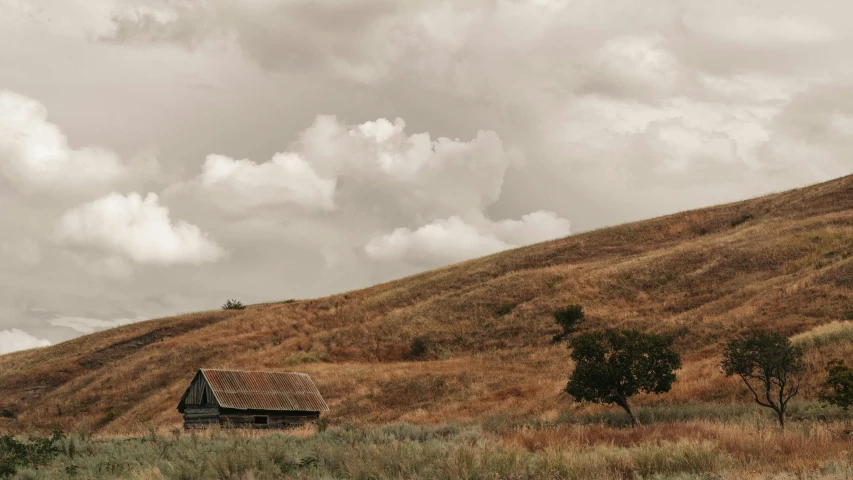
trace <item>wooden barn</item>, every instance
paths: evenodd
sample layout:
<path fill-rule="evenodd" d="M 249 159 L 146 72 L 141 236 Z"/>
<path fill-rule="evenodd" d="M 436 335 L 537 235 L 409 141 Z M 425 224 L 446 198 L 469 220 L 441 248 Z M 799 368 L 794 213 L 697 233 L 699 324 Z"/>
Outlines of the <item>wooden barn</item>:
<path fill-rule="evenodd" d="M 217 425 L 225 427 L 258 428 L 284 428 L 315 421 L 321 414 L 330 410 L 309 375 L 304 373 L 200 369 L 181 398 L 177 408 L 183 415 L 185 429 Z"/>

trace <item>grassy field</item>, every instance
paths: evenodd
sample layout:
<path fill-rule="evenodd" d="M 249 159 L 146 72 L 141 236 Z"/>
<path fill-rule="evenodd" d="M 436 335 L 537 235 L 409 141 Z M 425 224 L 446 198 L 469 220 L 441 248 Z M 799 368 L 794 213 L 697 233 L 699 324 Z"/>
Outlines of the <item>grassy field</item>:
<path fill-rule="evenodd" d="M 853 425 L 841 419 L 840 412 L 811 404 L 797 404 L 792 425 L 783 432 L 774 425 L 773 419 L 749 405 L 693 405 L 644 409 L 640 412 L 648 425 L 635 429 L 619 426 L 627 420 L 623 415 L 566 416 L 555 422 L 509 421 L 505 418 L 491 418 L 479 424 L 452 424 L 428 427 L 402 423 L 370 428 L 335 426 L 318 433 L 314 427 L 284 432 L 236 431 L 164 431 L 153 426 L 148 433 L 139 436 L 90 438 L 89 433 L 76 433 L 57 443 L 60 449 L 52 460 L 36 468 L 22 468 L 14 479 L 97 479 L 120 478 L 149 479 L 277 479 L 281 478 L 412 479 L 689 479 L 765 479 L 769 478 L 826 479 L 853 479 Z"/>
<path fill-rule="evenodd" d="M 806 406 L 817 399 L 827 359 L 853 357 L 853 176 L 831 182 L 751 200 L 612 227 L 496 254 L 364 289 L 323 298 L 254 305 L 238 311 L 214 310 L 142 322 L 81 337 L 55 346 L 0 356 L 0 432 L 48 431 L 56 423 L 67 431 L 92 431 L 96 438 L 144 435 L 149 425 L 166 431 L 182 424 L 175 405 L 199 367 L 300 371 L 310 374 L 330 406 L 329 422 L 366 430 L 333 430 L 305 440 L 273 435 L 244 448 L 292 448 L 317 453 L 344 432 L 359 431 L 366 440 L 334 454 L 326 449 L 322 461 L 300 474 L 340 476 L 340 458 L 382 458 L 387 454 L 412 456 L 412 466 L 423 478 L 466 478 L 423 470 L 430 455 L 439 456 L 443 470 L 500 461 L 506 478 L 529 478 L 551 466 L 577 472 L 584 464 L 606 476 L 623 469 L 649 478 L 646 460 L 661 451 L 709 462 L 701 471 L 736 472 L 744 478 L 762 478 L 760 472 L 803 471 L 849 479 L 851 442 L 842 419 L 824 420 L 806 415 L 781 434 L 758 420 L 737 421 L 750 395 L 736 379 L 724 377 L 718 364 L 724 342 L 752 330 L 773 330 L 790 337 L 806 351 L 807 374 L 799 399 Z M 616 326 L 672 335 L 684 363 L 672 390 L 661 396 L 638 395 L 632 403 L 653 421 L 637 433 L 612 424 L 607 408 L 575 403 L 562 392 L 572 365 L 566 347 L 549 343 L 557 329 L 552 316 L 556 309 L 575 303 L 585 306 L 588 329 Z M 402 422 L 428 429 L 460 424 L 458 435 L 477 437 L 465 443 L 457 437 L 398 443 L 377 441 Z M 239 440 L 226 437 L 198 440 L 179 438 L 174 449 L 218 447 Z M 150 477 L 173 476 L 177 458 L 168 465 L 139 459 Z M 92 441 L 92 463 L 97 459 L 120 440 Z M 491 430 L 490 422 L 527 425 L 508 432 Z M 395 468 L 378 461 L 359 465 L 367 472 Z M 724 412 L 690 417 L 673 414 L 692 410 Z M 576 420 L 597 416 L 609 424 L 581 424 Z M 362 478 L 403 478 L 398 471 Z M 661 467 L 660 474 L 677 475 L 681 467 Z M 121 440 L 145 450 L 152 442 Z"/>

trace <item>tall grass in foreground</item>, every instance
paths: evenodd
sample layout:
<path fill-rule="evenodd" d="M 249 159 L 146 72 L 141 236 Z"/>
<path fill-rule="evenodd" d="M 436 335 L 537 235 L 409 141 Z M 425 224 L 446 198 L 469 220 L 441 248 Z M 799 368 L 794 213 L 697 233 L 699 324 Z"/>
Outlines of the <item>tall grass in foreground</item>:
<path fill-rule="evenodd" d="M 571 479 L 804 478 L 853 479 L 853 440 L 850 423 L 807 420 L 793 423 L 786 432 L 774 427 L 770 418 L 756 417 L 749 422 L 695 420 L 658 423 L 637 428 L 614 428 L 601 423 L 560 423 L 482 427 L 478 425 L 450 425 L 427 427 L 401 423 L 376 428 L 334 427 L 319 433 L 309 429 L 295 432 L 211 431 L 182 432 L 175 429 L 169 436 L 153 432 L 145 436 L 91 439 L 76 433 L 61 441 L 59 455 L 38 470 L 24 469 L 17 472 L 17 479 L 93 479 L 97 478 L 168 479 L 335 479 Z"/>

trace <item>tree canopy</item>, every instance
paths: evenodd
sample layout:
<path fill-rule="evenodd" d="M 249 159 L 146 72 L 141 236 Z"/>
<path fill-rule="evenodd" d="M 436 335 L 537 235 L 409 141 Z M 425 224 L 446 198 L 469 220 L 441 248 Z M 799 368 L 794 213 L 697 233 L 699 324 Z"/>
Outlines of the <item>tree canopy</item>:
<path fill-rule="evenodd" d="M 619 405 L 631 416 L 632 423 L 636 426 L 640 423 L 629 406 L 628 398 L 638 393 L 663 393 L 669 391 L 676 378 L 675 372 L 681 365 L 680 356 L 671 349 L 672 339 L 661 335 L 647 334 L 634 330 L 610 330 L 582 333 L 571 341 L 572 350 L 571 357 L 577 364 L 570 378 L 565 390 L 577 400 Z"/>
<path fill-rule="evenodd" d="M 853 405 L 853 368 L 847 366 L 843 360 L 839 359 L 835 359 L 828 362 L 827 367 L 828 377 L 824 384 L 824 391 L 821 395 L 821 399 L 829 404 L 838 406 L 846 410 Z"/>
<path fill-rule="evenodd" d="M 803 369 L 802 349 L 791 344 L 790 340 L 786 337 L 774 332 L 768 333 L 755 333 L 745 338 L 733 340 L 728 343 L 721 365 L 726 375 L 740 377 L 753 395 L 755 402 L 776 412 L 780 426 L 784 428 L 785 415 L 788 402 L 798 393 Z"/>

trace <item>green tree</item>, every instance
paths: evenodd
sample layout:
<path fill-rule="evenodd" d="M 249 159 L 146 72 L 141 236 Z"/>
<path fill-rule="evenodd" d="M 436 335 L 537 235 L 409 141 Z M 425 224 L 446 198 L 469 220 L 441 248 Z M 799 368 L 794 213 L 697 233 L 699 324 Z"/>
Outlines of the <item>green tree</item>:
<path fill-rule="evenodd" d="M 842 359 L 835 359 L 827 362 L 827 369 L 828 377 L 824 384 L 824 392 L 821 393 L 821 400 L 832 405 L 836 405 L 846 410 L 853 405 L 853 368 L 847 366 Z"/>
<path fill-rule="evenodd" d="M 610 329 L 605 331 L 583 333 L 572 340 L 571 345 L 572 349 L 571 357 L 576 363 L 575 371 L 571 375 L 565 390 L 577 400 L 619 405 L 628 413 L 634 426 L 638 426 L 639 422 L 629 406 L 628 399 L 638 393 L 663 393 L 669 391 L 676 378 L 675 370 L 680 368 L 681 362 L 679 354 L 671 349 L 672 339 L 659 335 L 642 333 L 635 330 L 622 330 Z"/>
<path fill-rule="evenodd" d="M 733 340 L 728 343 L 721 365 L 727 377 L 737 375 L 751 391 L 757 404 L 771 409 L 776 413 L 780 427 L 784 428 L 786 409 L 789 401 L 798 393 L 803 370 L 802 349 L 791 344 L 788 338 L 772 331 L 771 333 L 755 333 L 745 338 Z"/>
<path fill-rule="evenodd" d="M 566 307 L 555 311 L 554 316 L 555 322 L 561 327 L 562 331 L 552 337 L 552 343 L 557 343 L 569 336 L 577 331 L 579 324 L 585 319 L 583 308 L 581 305 L 570 305 Z"/>

